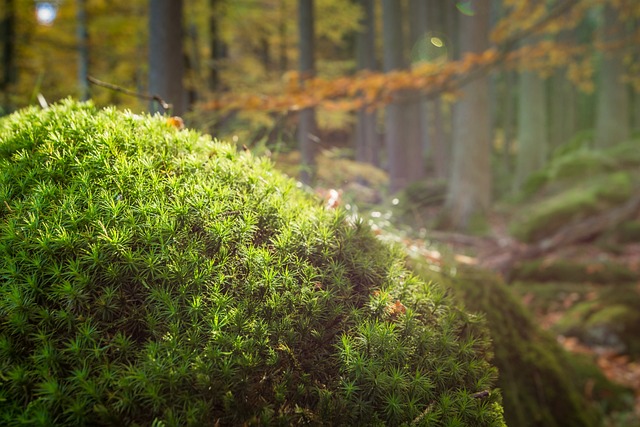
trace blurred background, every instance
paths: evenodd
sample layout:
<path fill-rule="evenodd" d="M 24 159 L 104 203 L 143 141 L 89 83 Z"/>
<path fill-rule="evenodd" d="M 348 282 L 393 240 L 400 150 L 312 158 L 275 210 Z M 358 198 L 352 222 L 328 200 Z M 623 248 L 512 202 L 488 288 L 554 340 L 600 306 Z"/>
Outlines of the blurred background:
<path fill-rule="evenodd" d="M 323 198 L 328 207 L 342 206 L 365 219 L 381 236 L 403 245 L 432 271 L 454 271 L 461 265 L 473 265 L 500 274 L 540 326 L 555 335 L 567 350 L 589 356 L 609 379 L 632 389 L 636 407 L 609 418 L 608 425 L 637 425 L 640 411 L 640 312 L 640 123 L 640 1 L 631 0 L 0 0 L 0 116 L 30 105 L 46 105 L 68 97 L 90 100 L 99 106 L 113 105 L 140 114 L 149 112 L 181 117 L 186 125 L 253 154 L 270 157 L 277 167 Z M 585 379 L 585 397 L 595 400 L 592 383 Z"/>

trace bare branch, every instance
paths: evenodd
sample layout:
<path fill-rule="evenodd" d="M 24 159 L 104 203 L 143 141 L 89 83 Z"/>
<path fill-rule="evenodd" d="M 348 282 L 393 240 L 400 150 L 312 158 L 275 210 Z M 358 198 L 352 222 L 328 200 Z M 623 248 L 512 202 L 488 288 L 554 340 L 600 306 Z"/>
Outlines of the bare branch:
<path fill-rule="evenodd" d="M 143 94 L 138 92 L 132 91 L 128 89 L 106 82 L 97 79 L 91 76 L 87 77 L 88 82 L 94 85 L 102 87 L 122 93 L 127 95 L 136 97 L 138 98 L 156 102 L 163 108 L 164 112 L 169 111 L 172 107 L 172 105 L 166 102 L 158 95 Z"/>

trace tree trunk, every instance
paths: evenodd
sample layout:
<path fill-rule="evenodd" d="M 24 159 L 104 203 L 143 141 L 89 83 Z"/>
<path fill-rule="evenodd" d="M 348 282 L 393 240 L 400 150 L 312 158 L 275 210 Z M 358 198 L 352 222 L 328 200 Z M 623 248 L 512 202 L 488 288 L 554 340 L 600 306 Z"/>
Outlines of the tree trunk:
<path fill-rule="evenodd" d="M 575 134 L 577 130 L 577 90 L 574 84 L 566 78 L 566 67 L 557 70 L 551 78 L 549 89 L 549 123 L 550 131 L 549 136 L 550 148 L 553 149 L 569 141 Z M 575 30 L 561 32 L 557 37 L 557 42 L 573 44 L 578 43 Z"/>
<path fill-rule="evenodd" d="M 313 77 L 315 73 L 314 52 L 314 0 L 298 0 L 299 55 L 299 68 L 300 74 L 303 84 L 305 79 Z M 298 139 L 301 156 L 301 169 L 300 178 L 302 182 L 309 184 L 312 182 L 315 172 L 315 145 L 317 142 L 317 128 L 314 108 L 306 108 L 299 113 Z"/>
<path fill-rule="evenodd" d="M 553 149 L 569 141 L 575 134 L 577 130 L 577 112 L 576 108 L 577 100 L 577 90 L 573 83 L 567 80 L 564 70 L 559 70 L 552 76 L 550 84 L 549 117 L 550 134 L 549 135 L 550 148 Z"/>
<path fill-rule="evenodd" d="M 11 110 L 9 95 L 9 89 L 10 85 L 16 82 L 15 48 L 16 32 L 16 17 L 15 0 L 3 0 L 4 5 L 3 7 L 4 11 L 0 17 L 0 50 L 2 57 L 2 74 L 0 77 L 0 92 L 4 93 L 3 106 L 6 110 Z"/>
<path fill-rule="evenodd" d="M 519 77 L 518 121 L 516 165 L 516 174 L 515 181 L 516 189 L 519 190 L 532 173 L 540 169 L 545 163 L 547 155 L 548 138 L 547 117 L 546 83 L 535 71 L 522 71 Z"/>
<path fill-rule="evenodd" d="M 227 47 L 221 36 L 219 26 L 220 0 L 209 0 L 209 36 L 210 52 L 211 62 L 210 60 L 209 89 L 213 92 L 219 92 L 222 88 L 220 75 L 221 63 L 227 56 Z"/>
<path fill-rule="evenodd" d="M 82 101 L 86 101 L 90 98 L 88 82 L 89 53 L 88 38 L 88 30 L 86 8 L 86 0 L 77 0 L 77 13 L 76 17 L 77 21 L 78 64 L 78 76 L 79 98 Z"/>
<path fill-rule="evenodd" d="M 428 131 L 426 118 L 428 113 L 426 97 L 421 96 L 417 96 L 413 95 L 407 106 L 407 112 L 405 116 L 406 127 L 408 134 L 408 139 L 412 146 L 409 150 L 416 154 L 409 157 L 410 182 L 424 179 L 425 175 L 425 166 L 424 155 L 429 149 Z M 409 5 L 408 14 L 410 43 L 411 51 L 415 51 L 414 47 L 426 41 L 428 29 L 428 23 L 427 19 L 428 11 L 426 0 L 410 0 Z M 410 62 L 415 63 L 423 61 L 425 59 L 412 57 Z"/>
<path fill-rule="evenodd" d="M 279 56 L 279 66 L 280 72 L 284 72 L 288 71 L 288 66 L 287 43 L 288 38 L 287 35 L 287 28 L 286 23 L 288 15 L 289 15 L 285 1 L 280 1 L 279 10 L 279 21 L 278 25 L 279 43 Z"/>
<path fill-rule="evenodd" d="M 451 178 L 441 224 L 446 227 L 461 230 L 469 229 L 474 220 L 482 218 L 489 209 L 491 197 L 491 172 L 490 157 L 491 151 L 489 102 L 488 97 L 489 89 L 487 76 L 481 76 L 460 88 L 460 97 L 453 110 L 453 158 Z M 474 5 L 474 16 L 459 15 L 459 26 L 460 47 L 462 52 L 482 52 L 488 48 L 490 0 L 478 0 Z"/>
<path fill-rule="evenodd" d="M 387 152 L 387 167 L 390 181 L 389 188 L 392 193 L 404 188 L 411 182 L 419 178 L 422 173 L 422 146 L 420 141 L 416 136 L 415 129 L 408 129 L 414 125 L 416 118 L 416 111 L 408 107 L 410 95 L 405 92 L 399 92 L 394 95 L 394 99 L 385 109 L 385 140 Z M 383 63 L 385 72 L 407 69 L 404 53 L 402 26 L 402 4 L 397 0 L 383 0 L 383 26 L 384 38 L 383 55 L 384 59 Z"/>
<path fill-rule="evenodd" d="M 445 180 L 449 178 L 450 164 L 451 144 L 447 144 L 447 137 L 445 133 L 443 107 L 441 97 L 437 97 L 431 101 L 427 102 L 426 127 L 428 134 L 428 139 L 431 152 L 429 158 L 432 164 L 433 170 L 437 179 Z M 446 14 L 445 7 L 447 5 L 440 0 L 426 0 L 427 16 L 427 29 L 435 36 L 441 39 L 443 43 L 443 55 L 448 54 L 447 49 L 450 49 L 450 42 L 445 36 L 445 29 L 443 24 Z"/>
<path fill-rule="evenodd" d="M 622 80 L 624 72 L 623 58 L 619 52 L 609 52 L 605 49 L 600 66 L 595 135 L 595 143 L 597 147 L 603 148 L 612 146 L 627 139 L 629 135 L 628 92 L 625 84 Z M 621 29 L 616 10 L 607 4 L 604 9 L 604 18 L 601 30 L 601 40 L 605 43 L 614 42 L 624 36 Z"/>
<path fill-rule="evenodd" d="M 640 133 L 640 86 L 636 85 L 631 85 L 632 99 L 632 104 L 631 108 L 633 109 L 632 122 L 632 129 L 635 134 Z M 634 19 L 634 29 L 635 33 L 640 32 L 640 18 Z M 636 63 L 640 63 L 640 51 L 636 50 L 636 52 L 634 55 L 634 59 Z"/>
<path fill-rule="evenodd" d="M 509 70 L 504 71 L 505 87 L 503 97 L 504 108 L 503 125 L 504 143 L 502 157 L 503 166 L 506 173 L 510 176 L 513 168 L 512 165 L 512 147 L 514 146 L 515 136 L 515 102 L 514 91 L 516 76 L 515 71 Z"/>
<path fill-rule="evenodd" d="M 357 70 L 376 70 L 375 45 L 375 9 L 374 0 L 356 0 L 363 10 L 363 16 L 361 22 L 361 30 L 355 36 Z M 357 119 L 355 136 L 356 142 L 356 160 L 360 162 L 369 163 L 378 166 L 379 164 L 378 152 L 379 148 L 378 140 L 378 136 L 376 132 L 376 110 L 369 110 L 366 106 L 357 110 Z"/>
<path fill-rule="evenodd" d="M 184 73 L 184 60 L 182 40 L 183 33 L 182 16 L 182 0 L 150 0 L 149 7 L 149 90 L 152 94 L 160 96 L 164 101 L 172 105 L 172 114 L 181 115 L 185 112 L 185 97 L 183 81 Z M 154 102 L 151 106 L 151 111 L 159 111 L 159 106 Z"/>
<path fill-rule="evenodd" d="M 640 90 L 635 89 L 633 92 L 633 131 L 640 134 Z"/>

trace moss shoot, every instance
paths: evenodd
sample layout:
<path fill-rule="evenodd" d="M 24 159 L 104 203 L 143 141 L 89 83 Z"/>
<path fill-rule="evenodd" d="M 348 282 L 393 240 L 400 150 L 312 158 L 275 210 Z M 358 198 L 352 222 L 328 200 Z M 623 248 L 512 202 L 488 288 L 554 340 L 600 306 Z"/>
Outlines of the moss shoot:
<path fill-rule="evenodd" d="M 67 101 L 47 109 L 27 108 L 0 121 L 0 425 L 266 425 L 270 424 L 504 426 L 499 393 L 494 390 L 496 371 L 489 363 L 489 341 L 481 319 L 463 312 L 438 286 L 421 282 L 404 270 L 399 253 L 382 243 L 361 223 L 350 221 L 342 210 L 326 210 L 320 202 L 296 187 L 296 183 L 273 170 L 270 163 L 193 132 L 173 129 L 163 117 L 139 116 Z"/>

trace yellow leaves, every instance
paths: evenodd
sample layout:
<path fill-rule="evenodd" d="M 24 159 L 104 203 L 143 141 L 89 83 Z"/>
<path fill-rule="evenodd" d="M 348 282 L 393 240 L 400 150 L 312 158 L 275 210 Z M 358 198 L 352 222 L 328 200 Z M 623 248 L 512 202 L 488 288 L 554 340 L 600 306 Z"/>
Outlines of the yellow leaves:
<path fill-rule="evenodd" d="M 420 91 L 427 93 L 436 91 L 444 93 L 450 91 L 454 80 L 479 68 L 493 65 L 500 60 L 500 55 L 494 47 L 480 53 L 469 53 L 460 61 L 451 61 L 444 63 L 421 62 L 409 70 L 398 70 L 388 73 L 366 71 L 350 76 L 344 76 L 332 79 L 312 78 L 301 81 L 299 72 L 289 71 L 282 76 L 279 90 L 272 88 L 271 94 L 225 94 L 201 106 L 206 110 L 231 109 L 239 109 L 247 111 L 295 111 L 310 107 L 320 107 L 329 111 L 352 111 L 364 107 L 381 106 L 393 100 L 396 94 L 409 91 L 413 92 Z"/>
<path fill-rule="evenodd" d="M 567 71 L 567 78 L 571 81 L 582 91 L 588 93 L 592 93 L 594 90 L 594 84 L 593 80 L 594 70 L 593 65 L 589 57 L 585 60 L 578 62 L 569 64 Z"/>

